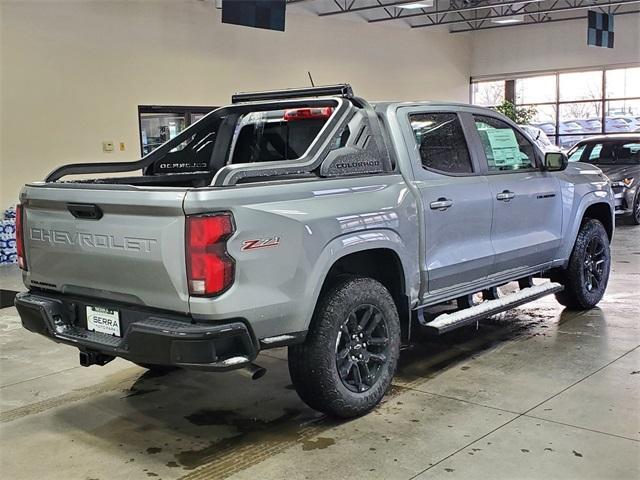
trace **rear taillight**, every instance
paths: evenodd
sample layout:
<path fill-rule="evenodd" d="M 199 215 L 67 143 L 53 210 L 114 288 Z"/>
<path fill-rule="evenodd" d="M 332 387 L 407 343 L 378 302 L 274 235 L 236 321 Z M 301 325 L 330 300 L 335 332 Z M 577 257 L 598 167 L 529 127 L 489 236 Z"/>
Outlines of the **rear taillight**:
<path fill-rule="evenodd" d="M 22 204 L 18 204 L 16 207 L 16 241 L 17 259 L 19 268 L 23 270 L 27 270 L 27 265 L 25 253 L 23 228 L 24 224 L 25 214 Z"/>
<path fill-rule="evenodd" d="M 318 107 L 316 108 L 299 108 L 286 110 L 284 116 L 284 121 L 292 121 L 310 119 L 327 119 L 332 115 L 333 111 L 333 107 Z"/>
<path fill-rule="evenodd" d="M 213 296 L 221 293 L 231 286 L 234 280 L 235 270 L 235 261 L 228 253 L 226 249 L 226 241 L 234 232 L 233 216 L 229 213 L 190 216 L 186 217 L 186 262 L 189 291 L 191 295 L 206 296 Z"/>

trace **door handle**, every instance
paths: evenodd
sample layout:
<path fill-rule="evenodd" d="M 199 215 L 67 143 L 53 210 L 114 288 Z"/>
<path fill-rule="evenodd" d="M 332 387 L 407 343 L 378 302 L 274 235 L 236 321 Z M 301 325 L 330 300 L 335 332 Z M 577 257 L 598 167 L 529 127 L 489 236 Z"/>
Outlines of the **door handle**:
<path fill-rule="evenodd" d="M 452 200 L 442 197 L 435 201 L 434 201 L 429 204 L 431 209 L 434 210 L 438 210 L 443 211 L 449 208 L 453 205 L 453 201 Z"/>
<path fill-rule="evenodd" d="M 69 203 L 67 206 L 68 211 L 76 218 L 84 220 L 97 220 L 102 219 L 103 213 L 99 206 L 91 204 L 76 204 Z"/>
<path fill-rule="evenodd" d="M 508 202 L 511 200 L 515 197 L 515 193 L 512 192 L 508 190 L 504 190 L 503 192 L 497 194 L 496 199 L 502 201 Z"/>

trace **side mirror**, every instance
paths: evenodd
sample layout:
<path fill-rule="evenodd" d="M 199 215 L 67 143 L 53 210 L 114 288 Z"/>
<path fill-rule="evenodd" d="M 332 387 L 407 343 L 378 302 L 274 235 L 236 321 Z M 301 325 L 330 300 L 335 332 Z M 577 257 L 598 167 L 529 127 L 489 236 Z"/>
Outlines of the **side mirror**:
<path fill-rule="evenodd" d="M 548 171 L 561 171 L 567 168 L 568 163 L 568 159 L 565 153 L 559 152 L 546 152 L 543 163 L 543 170 Z"/>

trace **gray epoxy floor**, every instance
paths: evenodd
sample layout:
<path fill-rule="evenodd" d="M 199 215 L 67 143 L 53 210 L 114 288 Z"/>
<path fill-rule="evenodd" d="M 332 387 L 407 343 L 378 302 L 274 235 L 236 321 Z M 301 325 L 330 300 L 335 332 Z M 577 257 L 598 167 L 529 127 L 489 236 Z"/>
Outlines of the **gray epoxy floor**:
<path fill-rule="evenodd" d="M 14 308 L 0 309 L 0 470 L 4 479 L 94 479 L 143 478 L 234 479 L 521 479 L 640 479 L 640 227 L 619 226 L 613 246 L 614 260 L 609 289 L 599 308 L 583 313 L 566 312 L 550 297 L 483 322 L 478 331 L 471 327 L 434 339 L 421 339 L 412 349 L 403 352 L 396 382 L 384 403 L 370 415 L 347 422 L 332 421 L 306 408 L 291 388 L 284 349 L 270 352 L 258 359 L 269 371 L 264 378 L 253 383 L 236 372 L 218 374 L 178 371 L 159 377 L 120 359 L 102 367 L 80 368 L 75 349 L 55 344 L 22 329 Z M 10 289 L 21 286 L 17 270 L 0 267 L 0 288 Z"/>

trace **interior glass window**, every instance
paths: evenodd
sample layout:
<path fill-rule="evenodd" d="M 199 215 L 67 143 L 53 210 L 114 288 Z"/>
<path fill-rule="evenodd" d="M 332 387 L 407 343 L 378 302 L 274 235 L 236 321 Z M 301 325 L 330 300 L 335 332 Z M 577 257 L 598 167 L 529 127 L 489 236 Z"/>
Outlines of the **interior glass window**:
<path fill-rule="evenodd" d="M 473 173 L 470 156 L 464 134 L 458 116 L 454 113 L 429 113 L 410 115 L 409 119 L 414 133 L 421 158 L 423 167 L 449 173 Z"/>
<path fill-rule="evenodd" d="M 606 98 L 640 97 L 640 67 L 632 67 L 628 68 L 609 70 L 605 71 L 606 77 Z"/>
<path fill-rule="evenodd" d="M 563 73 L 559 75 L 559 81 L 560 101 L 593 100 L 603 98 L 603 92 L 602 88 L 603 84 L 603 80 L 602 71 L 590 71 L 588 72 L 577 72 Z"/>
<path fill-rule="evenodd" d="M 484 149 L 490 171 L 510 171 L 535 168 L 535 150 L 531 142 L 523 135 L 504 122 L 496 118 L 478 115 L 474 115 L 475 123 L 478 132 Z"/>
<path fill-rule="evenodd" d="M 500 81 L 494 81 L 478 82 L 472 83 L 472 104 L 491 107 L 501 104 L 505 99 L 505 80 Z"/>
<path fill-rule="evenodd" d="M 555 75 L 547 75 L 543 76 L 526 77 L 515 80 L 515 95 L 516 104 L 541 103 L 555 102 L 557 100 L 556 95 L 556 79 Z"/>

